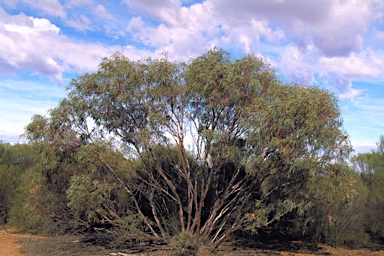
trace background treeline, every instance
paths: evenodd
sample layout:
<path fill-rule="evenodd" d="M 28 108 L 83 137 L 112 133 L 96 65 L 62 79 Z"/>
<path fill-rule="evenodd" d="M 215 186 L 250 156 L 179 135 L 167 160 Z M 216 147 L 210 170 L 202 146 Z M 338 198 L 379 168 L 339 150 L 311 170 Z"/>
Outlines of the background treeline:
<path fill-rule="evenodd" d="M 236 235 L 246 236 L 250 239 L 257 239 L 288 240 L 298 239 L 320 243 L 325 243 L 335 246 L 348 246 L 353 247 L 384 242 L 384 172 L 384 138 L 381 136 L 377 151 L 359 154 L 351 159 L 352 166 L 349 179 L 353 184 L 356 193 L 351 201 L 346 202 L 336 194 L 329 197 L 319 197 L 310 209 L 302 216 L 292 213 L 271 227 L 259 231 L 259 236 L 245 232 Z M 78 228 L 78 224 L 73 226 L 73 216 L 79 213 L 70 210 L 67 205 L 71 194 L 67 191 L 62 192 L 58 186 L 54 194 L 48 187 L 54 184 L 69 182 L 70 178 L 48 177 L 35 147 L 29 144 L 14 144 L 0 143 L 0 209 L 1 223 L 9 223 L 19 231 L 40 234 L 57 234 L 69 232 L 73 232 Z M 125 197 L 116 198 L 116 204 L 124 206 Z M 86 208 L 88 200 L 97 200 L 97 198 L 84 198 L 84 204 L 76 206 Z M 329 183 L 325 181 L 317 186 L 321 189 L 328 189 Z M 82 209 L 81 212 L 87 211 L 89 215 L 98 213 L 95 209 Z M 81 232 L 87 232 L 92 230 L 81 229 Z M 91 182 L 84 180 L 80 182 Z"/>
<path fill-rule="evenodd" d="M 168 58 L 133 61 L 118 53 L 102 61 L 97 72 L 80 76 L 69 84 L 67 97 L 45 117 L 36 114 L 25 130 L 30 144 L 22 145 L 0 144 L 0 173 L 1 221 L 9 223 L 22 232 L 50 234 L 61 233 L 98 233 L 108 237 L 112 240 L 140 241 L 149 240 L 164 243 L 179 249 L 196 249 L 201 243 L 215 248 L 225 241 L 238 237 L 257 240 L 266 239 L 299 239 L 338 245 L 358 246 L 371 242 L 382 242 L 383 178 L 383 137 L 379 142 L 377 151 L 350 158 L 351 146 L 342 125 L 342 120 L 335 97 L 327 91 L 318 88 L 282 82 L 271 67 L 263 60 L 250 55 L 236 60 L 224 51 L 214 49 L 201 56 L 182 63 L 171 62 Z"/>

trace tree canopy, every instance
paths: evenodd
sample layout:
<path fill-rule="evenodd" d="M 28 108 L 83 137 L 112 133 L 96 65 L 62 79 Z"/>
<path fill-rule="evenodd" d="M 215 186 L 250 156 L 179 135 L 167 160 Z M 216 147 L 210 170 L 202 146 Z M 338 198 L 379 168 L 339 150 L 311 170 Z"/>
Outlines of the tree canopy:
<path fill-rule="evenodd" d="M 38 145 L 46 160 L 47 184 L 56 184 L 55 192 L 63 194 L 66 211 L 70 211 L 80 225 L 89 226 L 166 240 L 176 236 L 190 236 L 215 248 L 237 230 L 249 230 L 253 232 L 277 222 L 287 214 L 294 211 L 301 215 L 312 206 L 314 197 L 323 191 L 315 191 L 312 186 L 323 177 L 332 181 L 344 173 L 345 160 L 351 150 L 347 136 L 342 127 L 342 121 L 335 97 L 325 90 L 312 86 L 283 83 L 264 60 L 251 55 L 234 60 L 226 51 L 214 49 L 187 62 L 171 62 L 167 57 L 132 61 L 119 52 L 104 59 L 95 73 L 86 73 L 71 82 L 68 87 L 69 93 L 59 106 L 51 111 L 49 117 L 35 116 L 27 128 L 28 139 Z M 352 188 L 348 185 L 341 196 L 351 193 Z"/>

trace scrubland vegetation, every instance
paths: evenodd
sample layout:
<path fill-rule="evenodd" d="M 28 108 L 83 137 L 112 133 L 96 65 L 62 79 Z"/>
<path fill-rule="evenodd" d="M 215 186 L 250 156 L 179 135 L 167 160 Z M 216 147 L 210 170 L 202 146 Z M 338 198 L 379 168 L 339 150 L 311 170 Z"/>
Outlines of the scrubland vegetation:
<path fill-rule="evenodd" d="M 353 156 L 347 133 L 343 130 L 342 121 L 335 97 L 327 91 L 311 86 L 283 83 L 267 63 L 253 56 L 235 59 L 222 50 L 214 49 L 185 63 L 171 62 L 168 58 L 131 61 L 119 53 L 103 60 L 97 72 L 80 76 L 68 85 L 68 95 L 47 117 L 36 115 L 25 129 L 30 143 L 21 145 L 0 144 L 0 221 L 11 225 L 21 232 L 50 235 L 59 234 L 82 234 L 93 235 L 111 243 L 133 247 L 141 244 L 170 247 L 182 251 L 193 251 L 203 244 L 213 250 L 226 241 L 245 240 L 249 243 L 268 240 L 281 241 L 300 240 L 339 246 L 357 247 L 373 243 L 384 243 L 384 137 L 380 138 L 377 151 Z"/>

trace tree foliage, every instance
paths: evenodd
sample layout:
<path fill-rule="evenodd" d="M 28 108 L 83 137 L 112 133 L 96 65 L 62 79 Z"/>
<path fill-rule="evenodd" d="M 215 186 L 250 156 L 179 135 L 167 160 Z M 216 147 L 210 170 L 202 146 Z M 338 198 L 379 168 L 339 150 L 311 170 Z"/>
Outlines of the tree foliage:
<path fill-rule="evenodd" d="M 380 242 L 384 242 L 384 219 L 383 215 L 384 207 L 384 136 L 380 136 L 380 140 L 377 144 L 377 149 L 369 153 L 365 153 L 359 154 L 352 159 L 353 164 L 355 169 L 359 172 L 364 183 L 367 188 L 367 199 L 365 203 L 365 208 L 364 215 L 365 219 L 364 223 L 367 232 L 373 241 Z"/>
<path fill-rule="evenodd" d="M 186 63 L 173 63 L 166 58 L 131 61 L 119 52 L 103 60 L 97 72 L 81 76 L 70 83 L 68 97 L 46 117 L 36 116 L 27 128 L 28 138 L 40 146 L 40 151 L 46 160 L 47 187 L 63 197 L 61 211 L 68 208 L 79 223 L 100 228 L 117 230 L 166 240 L 172 236 L 183 237 L 187 234 L 216 247 L 237 230 L 246 229 L 255 232 L 278 221 L 293 210 L 301 214 L 311 207 L 313 197 L 325 192 L 321 190 L 311 194 L 313 182 L 322 178 L 337 182 L 334 169 L 343 166 L 350 150 L 348 139 L 342 128 L 342 121 L 334 96 L 320 88 L 282 83 L 269 65 L 257 57 L 249 56 L 234 60 L 225 51 L 214 49 Z M 338 168 L 340 178 L 344 173 L 344 168 Z M 349 190 L 337 196 L 346 197 Z"/>
<path fill-rule="evenodd" d="M 33 149 L 30 145 L 20 144 L 13 145 L 5 143 L 0 142 L 0 223 L 7 223 L 9 220 L 9 212 L 13 205 L 14 199 L 16 195 L 16 190 L 20 183 L 21 178 L 27 169 L 32 168 L 38 163 L 38 155 Z"/>
<path fill-rule="evenodd" d="M 335 165 L 329 176 L 318 177 L 314 180 L 311 192 L 313 196 L 313 208 L 306 213 L 306 221 L 300 224 L 304 224 L 304 232 L 311 241 L 325 243 L 336 247 L 341 245 L 351 247 L 357 247 L 368 242 L 368 237 L 365 232 L 364 227 L 364 222 L 365 202 L 367 198 L 367 192 L 365 187 L 358 174 L 353 169 L 348 166 L 339 166 Z"/>

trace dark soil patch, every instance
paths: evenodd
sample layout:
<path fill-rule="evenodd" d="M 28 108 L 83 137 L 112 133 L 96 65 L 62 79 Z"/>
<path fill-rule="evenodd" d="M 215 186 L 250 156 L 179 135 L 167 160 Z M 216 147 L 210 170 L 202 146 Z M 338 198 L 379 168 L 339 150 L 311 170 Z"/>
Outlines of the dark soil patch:
<path fill-rule="evenodd" d="M 87 256 L 110 255 L 108 254 L 116 251 L 106 249 L 102 246 L 92 245 L 90 246 L 85 243 L 80 242 L 82 237 L 78 236 L 57 236 L 55 237 L 51 237 L 39 239 L 33 238 L 21 238 L 16 241 L 22 245 L 20 252 L 28 256 L 67 256 L 71 255 L 76 256 Z"/>
<path fill-rule="evenodd" d="M 151 248 L 149 244 L 143 244 L 144 251 L 137 250 L 137 246 L 134 247 L 136 251 L 125 248 L 108 248 L 108 246 L 100 245 L 101 240 L 93 240 L 89 237 L 81 236 L 60 236 L 44 238 L 35 238 L 31 236 L 22 236 L 16 240 L 21 246 L 20 252 L 27 256 L 102 256 L 120 255 L 117 253 L 123 253 L 141 256 L 189 256 L 194 254 L 186 253 L 182 254 L 176 251 L 169 250 L 164 246 L 155 245 Z M 206 248 L 201 247 L 195 255 L 214 256 L 247 256 L 266 255 L 297 256 L 320 255 L 351 256 L 363 256 L 370 255 L 375 256 L 382 255 L 384 256 L 384 252 L 379 250 L 382 247 L 360 249 L 356 250 L 351 250 L 343 248 L 333 248 L 329 246 L 304 243 L 300 242 L 293 242 L 284 244 L 274 243 L 263 244 L 259 243 L 245 244 L 226 244 L 222 246 L 216 251 L 212 252 Z"/>

